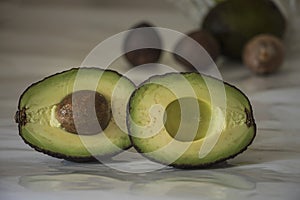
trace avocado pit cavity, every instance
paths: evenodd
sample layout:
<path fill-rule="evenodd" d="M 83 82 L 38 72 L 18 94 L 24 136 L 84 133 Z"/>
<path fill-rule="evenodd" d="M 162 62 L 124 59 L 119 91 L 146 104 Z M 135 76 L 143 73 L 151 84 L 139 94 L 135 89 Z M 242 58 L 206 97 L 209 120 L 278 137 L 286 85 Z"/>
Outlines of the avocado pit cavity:
<path fill-rule="evenodd" d="M 180 98 L 175 100 L 168 105 L 165 111 L 164 118 L 164 124 L 166 129 L 170 136 L 177 140 L 187 142 L 195 141 L 205 137 L 206 133 L 208 129 L 211 117 L 211 110 L 210 106 L 206 103 L 202 101 L 192 97 L 186 97 Z"/>
<path fill-rule="evenodd" d="M 72 93 L 63 98 L 61 102 L 57 106 L 55 112 L 55 116 L 61 125 L 62 128 L 71 133 L 83 135 L 93 135 L 101 132 L 107 127 L 111 117 L 111 113 L 109 104 L 103 95 L 97 92 L 89 90 L 81 90 Z"/>

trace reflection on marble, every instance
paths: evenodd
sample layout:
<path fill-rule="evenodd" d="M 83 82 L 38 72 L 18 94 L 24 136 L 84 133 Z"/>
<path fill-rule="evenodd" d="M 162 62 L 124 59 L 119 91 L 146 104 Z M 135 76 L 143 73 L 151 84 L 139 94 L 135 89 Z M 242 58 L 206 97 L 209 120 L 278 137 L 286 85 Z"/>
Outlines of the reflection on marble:
<path fill-rule="evenodd" d="M 134 174 L 116 171 L 103 165 L 95 164 L 76 164 L 64 161 L 48 165 L 48 171 L 41 174 L 36 173 L 19 177 L 18 184 L 32 191 L 43 191 L 47 192 L 52 191 L 85 190 L 96 190 L 110 192 L 124 192 L 129 195 L 143 195 L 155 197 L 160 196 L 168 196 L 189 198 L 193 199 L 198 197 L 214 199 L 241 198 L 253 197 L 261 195 L 257 193 L 257 189 L 263 189 L 259 187 L 268 183 L 275 184 L 270 188 L 274 191 L 289 189 L 285 186 L 296 187 L 300 182 L 298 177 L 280 168 L 275 169 L 264 164 L 260 161 L 255 164 L 243 163 L 235 165 L 229 165 L 224 163 L 212 169 L 200 170 L 178 170 L 171 168 L 167 168 L 157 171 L 141 174 Z M 139 166 L 137 163 L 136 167 L 138 170 Z"/>

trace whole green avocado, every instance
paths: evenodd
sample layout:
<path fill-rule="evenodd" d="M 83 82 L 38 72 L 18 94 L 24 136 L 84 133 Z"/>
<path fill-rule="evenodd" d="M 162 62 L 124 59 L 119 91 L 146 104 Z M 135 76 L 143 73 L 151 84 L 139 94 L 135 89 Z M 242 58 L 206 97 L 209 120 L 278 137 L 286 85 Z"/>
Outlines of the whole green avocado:
<path fill-rule="evenodd" d="M 212 8 L 204 18 L 202 24 L 202 28 L 212 33 L 220 43 L 222 54 L 231 58 L 241 59 L 242 50 L 246 42 L 256 35 L 263 33 L 268 33 L 278 37 L 282 38 L 284 34 L 286 26 L 285 18 L 277 6 L 270 0 L 227 0 L 217 4 L 216 6 Z"/>

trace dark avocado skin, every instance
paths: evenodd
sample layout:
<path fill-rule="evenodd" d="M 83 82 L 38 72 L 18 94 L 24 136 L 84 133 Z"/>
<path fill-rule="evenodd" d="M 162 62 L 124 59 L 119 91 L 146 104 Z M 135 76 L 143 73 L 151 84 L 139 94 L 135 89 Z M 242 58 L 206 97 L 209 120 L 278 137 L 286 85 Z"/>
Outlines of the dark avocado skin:
<path fill-rule="evenodd" d="M 39 148 L 39 147 L 27 142 L 22 136 L 23 135 L 19 134 L 25 143 L 26 144 L 27 144 L 31 147 L 37 151 L 53 157 L 70 161 L 75 162 L 81 163 L 82 162 L 94 162 L 98 160 L 92 156 L 88 157 L 82 157 L 66 156 L 66 155 L 55 152 L 50 151 Z M 20 126 L 19 124 L 19 133 L 20 131 Z"/>
<path fill-rule="evenodd" d="M 56 158 L 67 160 L 73 162 L 79 162 L 77 163 L 86 162 L 98 162 L 100 161 L 96 158 L 92 156 L 84 157 L 68 156 L 60 153 L 54 152 L 48 150 L 42 149 L 26 141 L 24 137 L 22 136 L 21 131 L 22 122 L 19 122 L 15 121 L 18 123 L 18 131 L 20 136 L 23 140 L 25 144 L 27 144 L 31 147 L 37 151 Z M 24 94 L 33 86 L 34 86 L 43 81 L 59 74 L 65 73 L 65 72 L 73 70 L 82 69 L 100 69 L 96 67 L 77 67 L 75 68 L 71 68 L 67 70 L 60 72 L 56 73 L 45 78 L 39 81 L 32 84 L 24 90 L 19 99 L 18 106 L 18 110 L 17 112 L 21 110 L 22 109 L 20 106 L 21 100 Z M 132 83 L 133 83 L 131 80 L 117 72 L 113 70 L 104 69 L 106 70 L 104 71 L 110 71 L 116 73 L 121 76 L 125 78 L 131 82 Z M 118 154 L 118 152 L 114 153 L 116 154 L 113 154 L 105 156 L 106 157 L 111 157 Z M 131 146 L 126 149 L 123 150 L 126 150 L 132 147 Z M 15 119 L 16 121 L 16 116 L 15 115 Z"/>
<path fill-rule="evenodd" d="M 203 164 L 198 165 L 194 165 L 191 163 L 190 165 L 184 164 L 185 165 L 180 165 L 172 163 L 171 164 L 160 162 L 161 164 L 172 167 L 180 169 L 201 169 L 208 168 L 212 167 L 229 159 L 231 159 L 242 153 L 251 145 L 254 140 L 256 136 L 257 127 L 254 118 L 252 117 L 250 121 L 251 121 L 251 126 L 255 127 L 254 128 L 254 135 L 252 139 L 247 146 L 246 146 L 239 152 L 235 154 L 216 161 L 214 162 Z M 158 161 L 144 155 L 144 153 L 138 146 L 134 144 L 133 139 L 134 138 L 130 133 L 130 124 L 129 117 L 126 118 L 128 133 L 129 133 L 129 137 L 132 145 L 136 150 L 138 152 L 143 156 L 148 159 L 154 162 L 158 162 Z M 253 116 L 253 111 L 252 106 L 249 99 L 241 90 L 234 86 L 228 83 L 218 79 L 214 77 L 208 76 L 216 80 L 221 81 L 225 84 L 239 91 L 247 100 L 250 106 L 250 111 L 249 109 L 250 116 Z M 152 77 L 150 77 L 150 78 L 141 83 L 137 88 L 132 94 L 130 98 L 133 98 L 138 90 L 139 90 L 139 87 L 143 85 L 149 81 Z M 130 99 L 129 102 L 127 108 L 127 116 L 130 116 L 130 112 L 131 106 L 130 101 L 131 103 Z M 170 74 L 176 74 L 176 72 L 170 72 L 172 73 L 168 73 L 161 75 L 156 75 L 156 77 L 162 77 L 166 76 Z M 196 72 L 180 72 L 180 74 L 187 74 L 194 73 Z M 206 76 L 208 75 L 204 75 L 202 76 Z"/>
<path fill-rule="evenodd" d="M 212 33 L 220 43 L 222 54 L 231 58 L 237 59 L 241 59 L 241 55 L 244 45 L 248 41 L 254 36 L 263 33 L 268 33 L 278 37 L 282 38 L 284 34 L 286 26 L 286 20 L 276 5 L 271 0 L 227 0 L 218 4 L 213 8 L 209 12 L 205 17 L 202 24 L 202 28 Z"/>
<path fill-rule="evenodd" d="M 37 146 L 33 145 L 32 144 L 27 142 L 22 136 L 23 135 L 19 134 L 22 139 L 23 139 L 24 143 L 29 145 L 32 148 L 37 151 L 45 154 L 59 159 L 63 159 L 68 161 L 80 163 L 93 162 L 101 163 L 100 160 L 95 157 L 91 156 L 87 157 L 82 157 L 70 156 L 66 156 L 66 155 L 55 152 L 50 151 L 42 149 Z M 120 153 L 118 152 L 116 152 L 116 153 L 108 155 L 104 156 L 106 157 L 101 157 L 101 159 L 104 159 L 112 157 Z M 124 151 L 130 149 L 131 147 L 131 146 L 126 149 L 124 149 Z M 18 127 L 20 133 L 20 124 Z"/>

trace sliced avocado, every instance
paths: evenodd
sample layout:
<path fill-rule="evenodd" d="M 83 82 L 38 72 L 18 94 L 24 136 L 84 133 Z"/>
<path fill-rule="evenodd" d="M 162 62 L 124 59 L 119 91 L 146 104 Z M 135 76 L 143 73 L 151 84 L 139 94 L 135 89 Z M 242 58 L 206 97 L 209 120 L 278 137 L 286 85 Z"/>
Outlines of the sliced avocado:
<path fill-rule="evenodd" d="M 28 87 L 20 97 L 18 108 L 15 118 L 18 125 L 20 135 L 24 141 L 36 150 L 58 158 L 63 158 L 67 160 L 79 162 L 93 160 L 97 158 L 114 155 L 131 146 L 126 127 L 126 108 L 129 97 L 136 87 L 130 80 L 114 71 L 110 70 L 104 70 L 97 68 L 74 68 L 48 77 Z"/>
<path fill-rule="evenodd" d="M 280 38 L 283 37 L 286 26 L 286 21 L 284 16 L 274 2 L 270 0 L 227 0 L 219 3 L 208 12 L 208 13 L 204 18 L 202 24 L 202 28 L 210 32 L 218 41 L 221 47 L 222 54 L 229 57 L 240 59 L 244 45 L 253 37 L 259 34 L 264 33 L 271 34 Z"/>
<path fill-rule="evenodd" d="M 216 79 L 196 73 L 191 72 L 189 73 L 170 73 L 160 76 L 153 76 L 136 89 L 130 98 L 128 106 L 127 125 L 129 132 L 131 141 L 136 150 L 151 160 L 167 165 L 179 168 L 197 168 L 206 167 L 234 157 L 245 150 L 252 142 L 256 133 L 256 128 L 250 103 L 246 96 L 239 90 L 233 86 Z"/>

